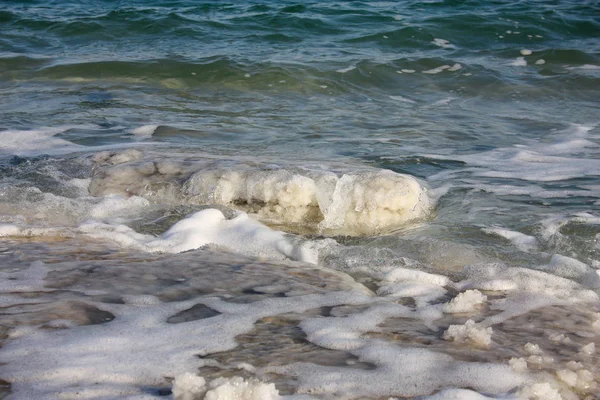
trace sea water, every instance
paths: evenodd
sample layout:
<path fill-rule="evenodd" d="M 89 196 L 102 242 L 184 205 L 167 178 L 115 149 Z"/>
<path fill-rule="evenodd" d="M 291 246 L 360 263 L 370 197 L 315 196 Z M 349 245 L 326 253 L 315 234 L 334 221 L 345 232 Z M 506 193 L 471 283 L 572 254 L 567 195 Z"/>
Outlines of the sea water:
<path fill-rule="evenodd" d="M 600 136 L 600 6 L 594 1 L 218 2 L 168 1 L 91 2 L 0 1 L 0 397 L 12 399 L 539 399 L 596 399 L 600 390 Z"/>

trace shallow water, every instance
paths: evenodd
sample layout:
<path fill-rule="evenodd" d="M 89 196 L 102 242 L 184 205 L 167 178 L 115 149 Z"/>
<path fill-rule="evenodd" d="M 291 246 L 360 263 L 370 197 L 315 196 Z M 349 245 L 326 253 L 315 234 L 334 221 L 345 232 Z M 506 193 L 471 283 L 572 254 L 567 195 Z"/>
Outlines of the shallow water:
<path fill-rule="evenodd" d="M 195 3 L 186 1 L 109 3 L 10 1 L 0 9 L 0 325 L 0 396 L 17 399 L 80 398 L 268 399 L 459 398 L 596 399 L 600 375 L 596 346 L 600 346 L 600 137 L 598 109 L 600 94 L 600 7 L 594 2 L 346 2 Z"/>

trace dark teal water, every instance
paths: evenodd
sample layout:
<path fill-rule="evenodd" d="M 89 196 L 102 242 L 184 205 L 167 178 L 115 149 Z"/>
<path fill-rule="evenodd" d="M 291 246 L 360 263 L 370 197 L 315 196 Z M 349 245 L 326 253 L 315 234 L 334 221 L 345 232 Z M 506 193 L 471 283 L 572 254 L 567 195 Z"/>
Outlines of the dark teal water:
<path fill-rule="evenodd" d="M 88 1 L 0 1 L 0 222 L 28 227 L 36 238 L 36 228 L 71 229 L 90 219 L 122 223 L 142 233 L 159 234 L 188 213 L 215 203 L 230 211 L 246 204 L 189 200 L 183 196 L 186 180 L 199 166 L 237 170 L 348 173 L 386 169 L 414 176 L 429 190 L 434 210 L 418 223 L 354 237 L 352 232 L 330 234 L 312 227 L 295 226 L 253 215 L 274 228 L 294 233 L 295 241 L 334 240 L 344 249 L 325 254 L 319 266 L 341 270 L 373 291 L 382 285 L 380 267 L 409 266 L 457 278 L 466 266 L 485 262 L 548 271 L 555 255 L 569 257 L 593 276 L 600 268 L 600 3 L 596 1 L 357 1 L 305 2 Z M 444 347 L 438 349 L 468 359 L 504 362 L 511 356 L 523 356 L 523 344 L 549 332 L 547 321 L 558 318 L 556 331 L 574 338 L 599 338 L 590 333 L 569 336 L 574 321 L 554 310 L 520 316 L 531 323 L 523 334 L 493 337 L 497 345 L 488 353 Z M 92 182 L 111 161 L 96 154 L 100 151 L 133 148 L 140 150 L 141 159 L 126 159 L 122 183 L 94 192 Z M 107 294 L 98 301 L 112 303 L 123 293 L 152 294 L 139 279 L 122 289 L 119 274 L 103 277 Z M 600 386 L 599 358 L 568 358 L 554 344 L 555 365 L 540 368 L 555 375 L 570 359 L 584 362 Z M 38 258 L 62 262 L 61 254 L 80 260 L 70 244 L 49 243 Z M 150 261 L 169 267 L 171 259 L 140 261 L 137 252 L 120 248 L 124 271 Z M 193 273 L 193 253 L 182 256 L 191 267 L 152 286 L 158 292 Z M 422 326 L 411 344 L 441 340 L 443 329 L 432 333 Z M 234 275 L 239 262 L 217 248 L 215 257 Z M 124 205 L 102 195 L 138 195 L 148 202 Z M 587 318 L 599 309 L 597 300 L 580 307 Z M 576 282 L 570 264 L 555 274 Z M 596 393 L 591 386 L 572 390 L 580 398 Z M 33 245 L 16 241 L 6 245 L 18 252 Z M 296 387 L 283 379 L 275 382 L 289 394 Z M 13 320 L 1 326 L 4 334 L 22 323 Z M 576 284 L 598 293 L 597 281 Z M 105 262 L 112 250 L 88 256 Z M 334 391 L 325 391 L 322 398 L 347 398 Z M 284 341 L 295 335 L 286 331 L 277 337 Z M 81 237 L 68 231 L 81 250 Z M 240 185 L 250 188 L 256 184 L 249 178 Z M 534 296 L 546 296 L 541 283 Z M 267 363 L 276 362 L 279 356 L 267 355 Z M 273 267 L 261 259 L 261 271 Z M 386 386 L 384 373 L 377 385 Z M 16 314 L 41 310 L 19 309 Z M 177 294 L 173 298 L 205 294 Z"/>

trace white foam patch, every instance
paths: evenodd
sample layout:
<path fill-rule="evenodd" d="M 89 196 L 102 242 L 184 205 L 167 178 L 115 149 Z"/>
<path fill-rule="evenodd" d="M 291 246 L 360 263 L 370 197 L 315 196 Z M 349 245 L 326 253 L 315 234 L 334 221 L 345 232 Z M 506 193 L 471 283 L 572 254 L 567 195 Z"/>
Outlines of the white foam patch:
<path fill-rule="evenodd" d="M 151 137 L 159 126 L 160 125 L 145 125 L 131 130 L 131 133 L 137 137 L 143 138 L 147 137 Z"/>
<path fill-rule="evenodd" d="M 157 238 L 153 236 L 141 234 L 124 225 L 115 225 L 91 222 L 80 225 L 79 230 L 91 236 L 112 240 L 126 247 L 131 247 L 151 252 L 168 253 L 178 253 L 196 249 L 209 244 L 225 247 L 235 252 L 247 255 L 272 259 L 289 259 L 312 263 L 316 263 L 316 255 L 303 248 L 292 243 L 283 232 L 273 230 L 260 223 L 249 218 L 245 212 L 228 221 L 221 211 L 214 209 L 206 209 L 193 214 L 178 222 Z"/>
<path fill-rule="evenodd" d="M 566 69 L 571 70 L 600 70 L 600 65 L 584 64 L 579 66 L 574 66 L 566 67 Z"/>
<path fill-rule="evenodd" d="M 392 100 L 409 103 L 416 103 L 416 101 L 400 96 L 396 95 L 397 96 L 389 96 Z"/>
<path fill-rule="evenodd" d="M 520 250 L 525 252 L 536 251 L 538 247 L 538 242 L 536 238 L 531 236 L 526 235 L 522 233 L 501 228 L 484 228 L 481 230 L 486 233 L 499 236 L 504 238 L 508 240 Z"/>
<path fill-rule="evenodd" d="M 445 389 L 431 396 L 419 397 L 418 400 L 490 400 L 499 399 L 496 397 L 489 397 L 470 390 L 464 389 Z M 517 400 L 517 398 L 511 396 L 507 397 L 502 395 L 502 400 Z"/>
<path fill-rule="evenodd" d="M 350 369 L 341 367 L 333 367 L 304 363 L 297 363 L 281 367 L 268 367 L 267 371 L 291 376 L 296 378 L 299 384 L 299 392 L 317 395 L 326 394 L 334 398 L 383 398 L 387 396 L 411 397 L 431 393 L 442 388 L 453 387 L 467 387 L 487 393 L 505 393 L 530 381 L 527 376 L 515 372 L 508 366 L 483 363 L 471 363 L 458 361 L 450 356 L 426 349 L 408 348 L 362 336 L 364 332 L 377 331 L 377 326 L 389 317 L 419 318 L 420 314 L 412 311 L 407 307 L 392 303 L 371 306 L 367 310 L 344 317 L 330 317 L 305 320 L 301 324 L 302 329 L 306 332 L 308 340 L 320 346 L 335 350 L 346 350 L 358 357 L 363 362 L 369 362 L 378 366 L 375 370 Z"/>
<path fill-rule="evenodd" d="M 542 266 L 540 268 L 555 275 L 575 280 L 589 287 L 600 287 L 600 278 L 597 270 L 575 259 L 561 255 L 555 253 L 552 257 L 548 265 Z"/>
<path fill-rule="evenodd" d="M 521 51 L 520 49 L 520 54 L 524 56 L 528 56 L 532 54 L 532 51 L 528 49 L 522 49 Z"/>
<path fill-rule="evenodd" d="M 216 298 L 157 304 L 120 304 L 90 303 L 95 306 L 116 316 L 114 320 L 100 325 L 82 326 L 54 331 L 36 330 L 9 341 L 0 352 L 0 362 L 3 362 L 3 379 L 10 381 L 13 397 L 32 400 L 74 396 L 81 399 L 92 398 L 121 398 L 143 394 L 143 387 L 165 387 L 165 377 L 177 377 L 197 369 L 202 363 L 198 356 L 232 349 L 236 347 L 235 337 L 251 331 L 256 320 L 264 317 L 292 312 L 302 312 L 313 308 L 370 302 L 370 298 L 354 292 L 333 292 L 328 294 L 266 299 L 249 304 L 228 303 Z M 262 394 L 276 395 L 271 385 L 262 386 L 253 381 L 243 383 L 236 379 L 211 382 L 208 386 L 217 395 L 248 393 L 247 389 L 260 389 Z M 169 317 L 197 304 L 204 304 L 220 313 L 214 317 L 177 324 L 166 323 Z M 179 393 L 185 393 L 190 387 L 199 386 L 199 381 L 183 383 L 180 379 Z"/>
<path fill-rule="evenodd" d="M 447 40 L 439 38 L 434 38 L 434 39 L 431 43 L 435 44 L 437 46 L 444 48 L 454 48 L 456 47 Z"/>
<path fill-rule="evenodd" d="M 600 297 L 592 290 L 587 289 L 575 281 L 541 271 L 517 267 L 511 267 L 497 263 L 466 266 L 462 274 L 469 278 L 456 284 L 460 289 L 474 289 L 496 291 L 506 291 L 511 292 L 520 291 L 538 294 L 541 300 L 546 296 L 552 297 L 557 302 L 561 302 L 557 299 L 567 299 L 573 301 L 598 301 Z"/>
<path fill-rule="evenodd" d="M 452 285 L 452 281 L 447 277 L 442 275 L 429 273 L 422 271 L 399 267 L 394 269 L 385 276 L 385 281 L 394 282 L 410 281 L 439 286 L 447 286 Z"/>
<path fill-rule="evenodd" d="M 443 99 L 442 99 L 432 103 L 432 106 L 437 106 L 446 105 L 455 100 L 457 99 L 454 97 L 448 97 Z"/>
<path fill-rule="evenodd" d="M 0 293 L 10 293 L 33 292 L 46 290 L 44 287 L 44 279 L 49 272 L 44 263 L 40 261 L 36 261 L 29 266 L 28 268 L 11 272 L 0 271 Z"/>
<path fill-rule="evenodd" d="M 443 72 L 443 71 L 451 68 L 451 66 L 449 65 L 443 65 L 429 70 L 421 71 L 425 74 L 437 74 Z"/>
<path fill-rule="evenodd" d="M 432 155 L 431 158 L 449 159 L 462 161 L 476 168 L 472 170 L 476 176 L 502 178 L 509 178 L 528 181 L 547 182 L 558 181 L 600 175 L 600 159 L 596 157 L 600 148 L 594 141 L 589 140 L 590 132 L 596 125 L 574 125 L 555 135 L 555 141 L 549 144 L 539 143 L 496 149 L 476 154 L 448 156 Z M 435 176 L 429 179 L 438 179 Z"/>
<path fill-rule="evenodd" d="M 414 298 L 417 304 L 417 307 L 422 307 L 426 305 L 430 302 L 445 295 L 448 291 L 436 285 L 424 284 L 413 282 L 403 282 L 405 283 L 382 285 L 376 292 L 380 296 L 403 298 L 408 297 Z"/>
<path fill-rule="evenodd" d="M 518 57 L 508 65 L 512 66 L 516 66 L 520 67 L 527 66 L 527 62 L 524 57 Z"/>
<path fill-rule="evenodd" d="M 106 219 L 127 213 L 133 212 L 150 206 L 150 202 L 146 199 L 138 196 L 134 196 L 127 198 L 125 198 L 119 195 L 110 195 L 103 198 L 99 202 L 92 205 L 86 215 L 95 219 Z"/>
<path fill-rule="evenodd" d="M 174 400 L 248 400 L 277 400 L 281 399 L 277 390 L 273 384 L 264 383 L 255 379 L 251 379 L 247 381 L 240 377 L 224 378 L 218 378 L 207 384 L 204 378 L 194 375 L 190 373 L 186 373 L 176 377 L 172 389 Z"/>
<path fill-rule="evenodd" d="M 10 154 L 22 156 L 30 156 L 40 154 L 55 154 L 66 153 L 82 149 L 84 147 L 54 136 L 63 132 L 69 128 L 47 128 L 49 129 L 29 130 L 12 130 L 0 131 L 0 153 Z"/>
<path fill-rule="evenodd" d="M 355 67 L 357 66 L 350 66 L 348 67 L 336 70 L 336 72 L 341 73 L 346 73 L 351 71 L 357 68 Z"/>

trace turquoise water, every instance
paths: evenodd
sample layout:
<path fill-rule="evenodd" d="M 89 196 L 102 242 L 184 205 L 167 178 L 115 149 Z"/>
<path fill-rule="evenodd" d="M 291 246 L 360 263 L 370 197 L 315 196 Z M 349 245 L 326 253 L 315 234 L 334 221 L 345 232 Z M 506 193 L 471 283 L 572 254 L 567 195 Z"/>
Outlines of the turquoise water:
<path fill-rule="evenodd" d="M 13 398 L 47 398 L 68 393 L 76 398 L 178 397 L 171 380 L 187 372 L 211 378 L 239 376 L 273 382 L 282 395 L 322 398 L 410 398 L 439 394 L 450 388 L 472 389 L 486 395 L 545 399 L 554 394 L 530 385 L 547 385 L 565 400 L 598 394 L 600 359 L 580 349 L 598 338 L 600 235 L 600 5 L 594 1 L 497 1 L 315 2 L 239 2 L 146 1 L 110 2 L 0 1 L 0 223 L 3 251 L 2 280 L 29 282 L 17 291 L 10 283 L 0 287 L 3 341 L 10 347 L 0 361 L 7 363 L 5 393 Z M 228 325 L 233 344 L 214 343 L 197 332 L 208 347 L 189 342 L 190 349 L 220 363 L 180 361 L 187 350 L 173 349 L 164 370 L 144 372 L 128 358 L 99 363 L 97 353 L 81 345 L 79 333 L 103 336 L 89 327 L 114 324 L 133 338 L 146 336 L 107 303 L 148 304 L 125 296 L 153 296 L 165 303 L 221 297 L 240 303 L 349 290 L 368 291 L 372 300 L 324 299 L 311 310 L 265 304 L 263 311 L 233 311 L 257 316 L 248 329 Z M 403 350 L 421 348 L 461 360 L 507 366 L 509 359 L 539 355 L 522 349 L 527 342 L 539 344 L 552 361 L 528 361 L 528 382 L 502 375 L 503 387 L 477 386 L 467 377 L 424 368 L 406 376 L 435 375 L 434 384 L 390 385 L 403 379 L 397 365 L 366 352 L 378 339 Z M 199 250 L 172 255 L 154 251 L 146 235 L 168 240 L 162 233 L 190 213 L 217 207 L 229 221 L 241 212 L 280 233 L 268 234 L 251 224 L 214 231 Z M 309 320 L 331 318 L 331 327 L 348 315 L 362 315 L 384 303 L 408 308 L 422 316 L 410 322 L 399 310 L 357 334 L 365 343 L 342 348 L 314 335 Z M 449 326 L 471 320 L 494 329 L 488 347 L 443 337 Z M 425 318 L 461 292 L 480 289 L 488 299 L 474 311 Z M 430 278 L 389 278 L 396 267 L 427 272 L 451 279 L 432 290 Z M 413 205 L 398 205 L 406 180 L 384 171 L 410 175 L 421 189 Z M 311 362 L 346 375 L 324 383 L 294 363 Z M 26 377 L 31 357 L 15 350 L 26 345 L 45 350 L 46 363 Z M 72 345 L 88 357 L 71 359 L 53 371 L 53 354 Z M 489 319 L 507 304 L 529 304 L 502 323 Z M 57 373 L 75 365 L 97 365 L 73 381 Z M 117 366 L 115 378 L 101 380 L 97 392 L 92 377 Z M 40 260 L 49 272 L 41 278 L 26 268 Z M 204 287 L 196 270 L 224 286 Z M 281 235 L 296 250 L 284 251 L 274 235 Z M 372 392 L 350 384 L 373 381 Z M 195 322 L 214 314 L 190 311 Z M 146 364 L 156 344 L 148 339 Z M 563 370 L 581 375 L 573 384 Z M 235 361 L 257 367 L 236 370 Z M 496 271 L 498 265 L 526 274 Z M 101 324 L 106 311 L 115 321 Z M 102 278 L 93 279 L 90 262 Z M 389 283 L 419 286 L 389 288 Z M 156 337 L 167 333 L 158 323 Z M 562 334 L 572 342 L 550 339 Z"/>

